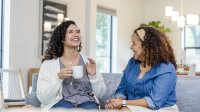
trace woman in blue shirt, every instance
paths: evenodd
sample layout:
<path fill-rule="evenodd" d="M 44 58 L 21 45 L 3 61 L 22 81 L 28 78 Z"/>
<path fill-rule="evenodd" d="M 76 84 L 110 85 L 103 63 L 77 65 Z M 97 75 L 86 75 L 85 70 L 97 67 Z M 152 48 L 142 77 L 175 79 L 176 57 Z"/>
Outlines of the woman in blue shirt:
<path fill-rule="evenodd" d="M 176 84 L 177 78 L 175 70 L 177 66 L 175 59 L 174 53 L 167 36 L 162 32 L 152 27 L 138 27 L 134 32 L 131 38 L 132 42 L 131 49 L 134 54 L 132 58 L 129 61 L 127 66 L 123 72 L 124 74 L 118 87 L 115 93 L 116 99 L 109 100 L 106 106 L 107 108 L 111 108 L 124 110 L 128 110 L 134 112 L 140 112 L 138 111 L 147 112 L 155 112 L 153 111 L 160 112 L 158 111 L 165 112 L 178 112 L 178 108 L 176 104 Z"/>

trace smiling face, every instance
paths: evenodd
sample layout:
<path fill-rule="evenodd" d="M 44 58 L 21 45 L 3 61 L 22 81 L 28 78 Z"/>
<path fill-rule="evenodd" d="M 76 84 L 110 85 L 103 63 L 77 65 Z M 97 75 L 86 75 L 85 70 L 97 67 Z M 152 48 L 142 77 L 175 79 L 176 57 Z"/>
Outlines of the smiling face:
<path fill-rule="evenodd" d="M 64 46 L 76 48 L 80 45 L 81 41 L 81 38 L 80 31 L 77 27 L 76 25 L 72 24 L 68 27 L 68 28 L 66 32 L 65 37 Z"/>
<path fill-rule="evenodd" d="M 131 38 L 132 42 L 132 44 L 130 48 L 133 52 L 134 54 L 134 59 L 142 61 L 143 55 L 144 49 L 143 51 L 142 44 L 142 43 L 137 34 L 134 33 Z"/>

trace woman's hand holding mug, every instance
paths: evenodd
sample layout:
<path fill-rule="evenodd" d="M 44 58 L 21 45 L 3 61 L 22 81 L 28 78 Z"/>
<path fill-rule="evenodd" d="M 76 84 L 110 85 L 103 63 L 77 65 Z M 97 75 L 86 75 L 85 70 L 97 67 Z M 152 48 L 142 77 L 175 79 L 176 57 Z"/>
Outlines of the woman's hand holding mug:
<path fill-rule="evenodd" d="M 72 71 L 73 73 L 72 68 L 72 62 L 68 62 L 65 64 L 64 62 L 65 68 L 62 68 L 58 73 L 58 77 L 61 79 L 66 79 L 71 77 L 72 75 Z"/>
<path fill-rule="evenodd" d="M 73 70 L 64 68 L 60 70 L 58 74 L 58 77 L 61 79 L 66 79 L 71 77 L 72 75 L 72 71 Z"/>

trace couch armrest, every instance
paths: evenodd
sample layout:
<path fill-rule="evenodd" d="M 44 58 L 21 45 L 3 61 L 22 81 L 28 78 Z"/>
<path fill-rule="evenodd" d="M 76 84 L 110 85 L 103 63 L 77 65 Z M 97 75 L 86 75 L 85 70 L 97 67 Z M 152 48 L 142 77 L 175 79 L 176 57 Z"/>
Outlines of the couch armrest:
<path fill-rule="evenodd" d="M 35 107 L 40 107 L 40 103 L 41 104 L 36 95 L 36 92 L 32 92 L 32 93 L 26 95 L 25 99 L 26 105 L 31 105 Z"/>

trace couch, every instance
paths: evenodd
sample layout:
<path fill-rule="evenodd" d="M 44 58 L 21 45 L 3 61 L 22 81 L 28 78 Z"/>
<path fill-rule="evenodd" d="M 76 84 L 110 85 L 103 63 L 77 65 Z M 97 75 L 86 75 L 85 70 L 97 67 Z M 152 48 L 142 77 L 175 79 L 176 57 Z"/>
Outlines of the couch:
<path fill-rule="evenodd" d="M 200 110 L 200 76 L 194 76 L 182 75 L 178 75 L 177 85 L 176 89 L 177 95 L 177 104 L 179 108 L 180 112 L 199 112 Z M 104 106 L 107 100 L 112 98 L 115 91 L 117 87 L 118 86 L 122 76 L 122 74 L 118 73 L 110 73 L 112 74 L 107 73 L 103 73 L 103 75 L 106 85 L 107 88 L 106 93 L 100 100 L 101 107 L 104 108 Z M 32 92 L 26 95 L 26 103 L 27 105 L 31 105 L 35 107 L 40 107 L 40 103 L 37 98 L 36 95 L 36 89 L 37 77 L 39 76 L 35 73 L 32 78 Z"/>

